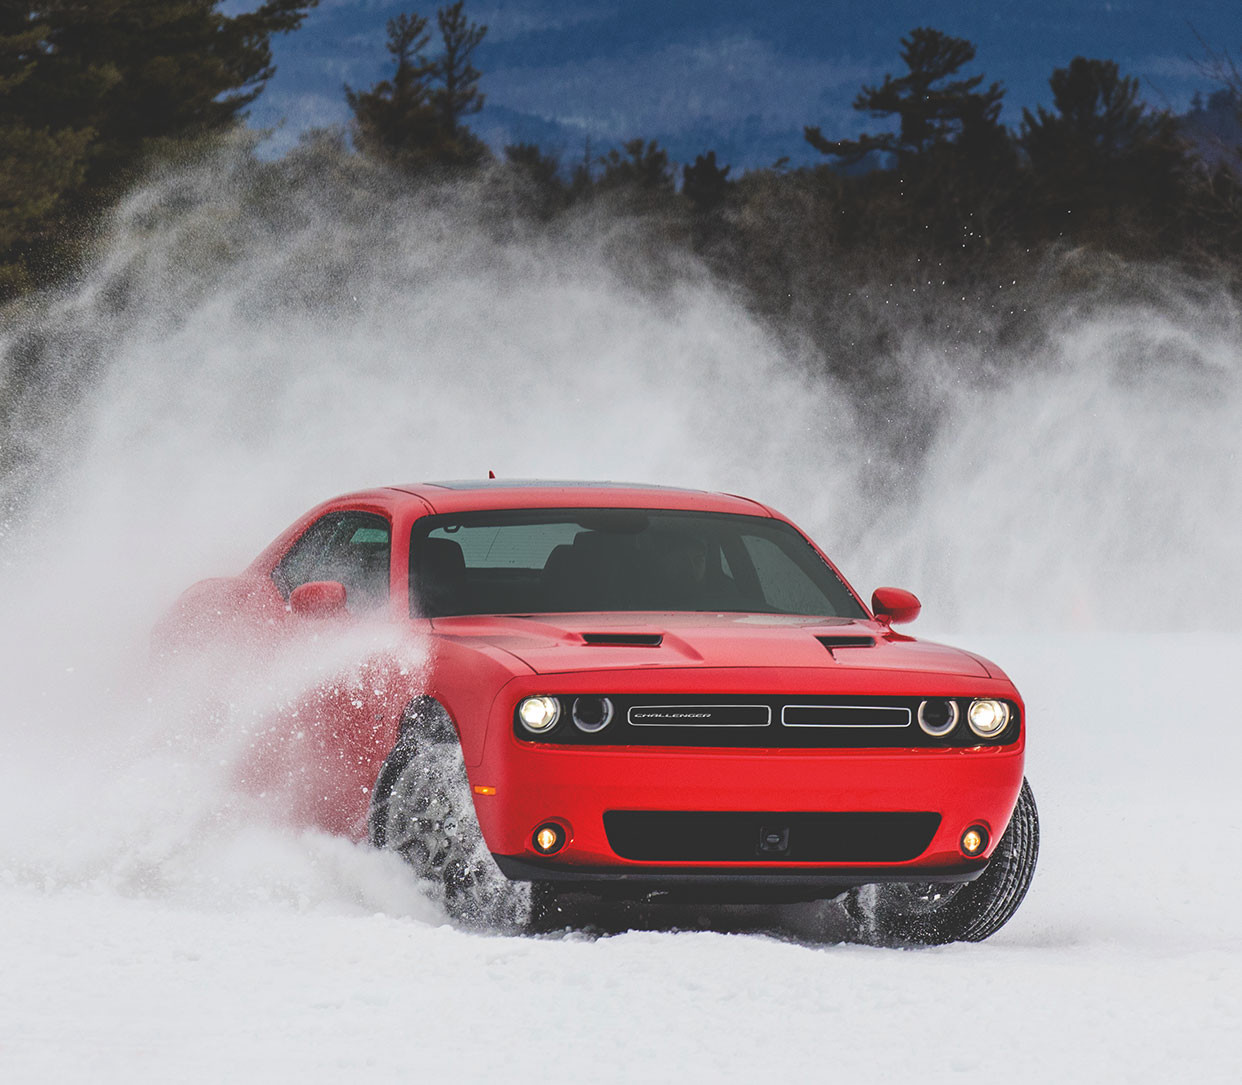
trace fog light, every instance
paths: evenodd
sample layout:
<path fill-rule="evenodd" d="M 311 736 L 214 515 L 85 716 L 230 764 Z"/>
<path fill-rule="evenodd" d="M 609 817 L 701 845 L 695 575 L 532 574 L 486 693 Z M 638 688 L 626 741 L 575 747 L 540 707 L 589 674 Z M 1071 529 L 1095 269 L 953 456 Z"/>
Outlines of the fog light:
<path fill-rule="evenodd" d="M 535 849 L 542 854 L 552 854 L 560 850 L 565 842 L 565 834 L 563 829 L 558 825 L 550 823 L 541 826 L 535 830 L 532 839 Z"/>
<path fill-rule="evenodd" d="M 978 737 L 991 738 L 999 734 L 1009 722 L 1010 714 L 1008 705 L 1003 702 L 991 699 L 977 699 L 972 702 L 968 710 L 967 717 L 970 728 Z"/>
<path fill-rule="evenodd" d="M 557 699 L 549 696 L 534 696 L 523 699 L 518 708 L 518 716 L 524 728 L 532 733 L 542 733 L 548 731 L 556 724 L 560 714 L 560 706 Z"/>
<path fill-rule="evenodd" d="M 987 830 L 982 826 L 972 826 L 963 833 L 960 843 L 961 850 L 967 857 L 978 857 L 986 848 L 989 840 Z"/>

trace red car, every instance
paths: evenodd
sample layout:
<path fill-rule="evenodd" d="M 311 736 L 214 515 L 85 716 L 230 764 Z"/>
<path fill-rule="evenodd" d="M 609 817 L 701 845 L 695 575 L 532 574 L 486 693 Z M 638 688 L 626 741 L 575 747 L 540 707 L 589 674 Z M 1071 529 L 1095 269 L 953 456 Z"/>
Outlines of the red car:
<path fill-rule="evenodd" d="M 985 939 L 1011 917 L 1030 883 L 1038 851 L 1038 812 L 1023 775 L 1025 712 L 1017 690 L 998 666 L 966 651 L 914 640 L 893 630 L 919 615 L 919 600 L 898 588 L 877 588 L 869 609 L 817 546 L 781 515 L 752 499 L 687 490 L 594 483 L 487 481 L 396 486 L 347 495 L 318 506 L 289 528 L 239 577 L 201 582 L 189 591 L 158 632 L 165 655 L 226 634 L 255 645 L 394 622 L 426 665 L 402 665 L 399 651 L 368 659 L 350 681 L 323 683 L 295 709 L 297 729 L 272 727 L 255 743 L 244 774 L 252 786 L 281 793 L 299 817 L 400 852 L 458 916 L 485 922 L 527 908 L 547 920 L 565 894 L 787 901 L 838 898 L 889 940 L 924 942 Z"/>

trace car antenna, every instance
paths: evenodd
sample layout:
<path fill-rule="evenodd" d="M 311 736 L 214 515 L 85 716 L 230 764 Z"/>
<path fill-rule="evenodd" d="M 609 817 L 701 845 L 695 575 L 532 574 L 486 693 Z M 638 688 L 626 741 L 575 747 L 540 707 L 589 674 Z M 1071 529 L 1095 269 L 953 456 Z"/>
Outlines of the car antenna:
<path fill-rule="evenodd" d="M 494 470 L 489 469 L 488 478 L 494 480 L 496 477 Z"/>

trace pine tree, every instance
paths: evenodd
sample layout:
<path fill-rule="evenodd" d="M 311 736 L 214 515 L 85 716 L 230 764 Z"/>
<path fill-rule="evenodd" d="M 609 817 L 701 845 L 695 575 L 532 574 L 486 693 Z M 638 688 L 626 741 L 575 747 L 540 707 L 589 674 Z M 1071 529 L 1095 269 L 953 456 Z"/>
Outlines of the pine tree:
<path fill-rule="evenodd" d="M 1054 113 L 1038 106 L 1035 114 L 1023 110 L 1022 145 L 1036 167 L 1046 168 L 1069 155 L 1075 168 L 1085 164 L 1096 167 L 1121 161 L 1145 145 L 1161 138 L 1171 119 L 1166 114 L 1150 112 L 1138 98 L 1138 80 L 1121 76 L 1116 62 L 1075 57 L 1068 67 L 1055 70 L 1049 81 L 1053 93 Z"/>
<path fill-rule="evenodd" d="M 356 144 L 367 153 L 386 160 L 412 174 L 432 169 L 475 167 L 488 157 L 487 147 L 463 124 L 463 119 L 480 111 L 485 97 L 479 90 L 480 73 L 473 65 L 472 56 L 486 34 L 487 27 L 468 21 L 460 1 L 437 11 L 437 25 L 443 49 L 437 57 L 428 58 L 426 52 L 431 40 L 426 17 L 413 13 L 399 15 L 387 23 L 387 47 L 395 65 L 392 77 L 361 91 L 345 86 L 346 98 L 353 114 L 353 131 Z"/>
<path fill-rule="evenodd" d="M 207 136 L 233 125 L 272 75 L 270 36 L 296 29 L 316 0 L 268 0 L 251 12 L 233 16 L 220 13 L 220 0 L 0 0 L 0 295 L 54 276 L 73 263 L 76 235 L 135 178 L 148 158 L 175 142 Z"/>
<path fill-rule="evenodd" d="M 1018 161 L 1011 137 L 999 120 L 1004 91 L 999 82 L 983 87 L 983 75 L 960 76 L 961 69 L 976 58 L 974 44 L 931 28 L 916 28 L 901 40 L 901 57 L 908 71 L 899 78 L 887 73 L 879 86 L 864 85 L 853 104 L 856 110 L 897 120 L 898 131 L 863 135 L 855 139 L 827 140 L 817 126 L 804 128 L 805 139 L 823 153 L 855 165 L 873 155 L 886 156 L 886 167 L 853 179 L 842 198 L 852 211 L 841 228 L 874 241 L 902 236 L 901 244 L 969 256 L 974 250 L 991 245 L 1012 216 Z"/>
<path fill-rule="evenodd" d="M 481 74 L 472 64 L 471 56 L 485 36 L 488 27 L 469 22 L 463 12 L 463 0 L 459 0 L 449 7 L 438 9 L 437 22 L 443 44 L 443 51 L 432 69 L 438 84 L 432 92 L 431 98 L 445 131 L 457 132 L 463 118 L 481 112 L 486 97 L 478 90 Z"/>
<path fill-rule="evenodd" d="M 1068 233 L 1079 241 L 1097 239 L 1127 249 L 1129 227 L 1140 221 L 1149 228 L 1166 224 L 1176 215 L 1189 165 L 1186 152 L 1178 137 L 1175 119 L 1168 113 L 1152 111 L 1138 99 L 1138 80 L 1121 75 L 1116 62 L 1077 57 L 1065 68 L 1055 70 L 1050 80 L 1055 111 L 1039 107 L 1034 114 L 1025 109 L 1019 143 L 1028 157 L 1039 205 L 1046 214 L 1041 229 Z"/>
<path fill-rule="evenodd" d="M 718 167 L 715 151 L 710 151 L 705 155 L 698 155 L 694 163 L 683 166 L 683 180 L 682 193 L 700 213 L 709 213 L 719 208 L 724 202 L 730 187 L 728 176 L 731 166 Z"/>
<path fill-rule="evenodd" d="M 345 85 L 346 98 L 354 117 L 353 128 L 355 141 L 361 150 L 376 156 L 399 162 L 413 149 L 435 144 L 441 126 L 431 104 L 431 94 L 428 82 L 434 66 L 426 60 L 424 53 L 430 41 L 426 17 L 414 13 L 398 15 L 387 22 L 387 49 L 395 65 L 391 79 L 383 80 L 363 92 Z"/>
<path fill-rule="evenodd" d="M 317 0 L 268 0 L 252 12 L 229 17 L 218 10 L 221 0 L 52 0 L 36 6 L 46 9 L 49 52 L 37 62 L 34 75 L 23 84 L 25 110 L 42 118 L 52 129 L 90 127 L 96 132 L 89 158 L 88 183 L 93 189 L 126 182 L 150 151 L 166 141 L 194 138 L 225 129 L 240 117 L 273 73 L 270 36 L 296 29 Z"/>
<path fill-rule="evenodd" d="M 94 133 L 88 128 L 51 131 L 46 127 L 35 128 L 13 104 L 13 97 L 34 73 L 39 57 L 46 55 L 48 26 L 38 18 L 27 3 L 0 2 L 0 298 L 29 284 L 29 270 L 25 264 L 30 246 L 44 237 L 64 196 L 83 180 L 85 150 Z"/>
<path fill-rule="evenodd" d="M 822 153 L 856 161 L 875 151 L 895 155 L 898 168 L 906 167 L 937 146 L 955 141 L 971 127 L 997 126 L 1004 91 L 998 82 L 981 91 L 982 75 L 952 80 L 962 67 L 974 59 L 976 50 L 972 43 L 931 28 L 917 28 L 901 41 L 901 57 L 907 68 L 907 75 L 895 78 L 888 73 L 880 86 L 863 86 L 852 107 L 877 117 L 895 116 L 899 122 L 898 133 L 865 134 L 854 140 L 827 140 L 816 126 L 804 128 L 805 139 Z"/>
<path fill-rule="evenodd" d="M 33 72 L 36 58 L 46 47 L 48 26 L 39 20 L 38 15 L 28 3 L 17 0 L 0 0 L 0 94 L 7 93 L 20 84 Z"/>
<path fill-rule="evenodd" d="M 596 183 L 600 189 L 615 189 L 630 188 L 655 192 L 671 192 L 673 188 L 673 175 L 670 168 L 667 152 L 655 142 L 636 138 L 625 143 L 621 151 L 612 149 L 598 160 L 604 171 Z"/>

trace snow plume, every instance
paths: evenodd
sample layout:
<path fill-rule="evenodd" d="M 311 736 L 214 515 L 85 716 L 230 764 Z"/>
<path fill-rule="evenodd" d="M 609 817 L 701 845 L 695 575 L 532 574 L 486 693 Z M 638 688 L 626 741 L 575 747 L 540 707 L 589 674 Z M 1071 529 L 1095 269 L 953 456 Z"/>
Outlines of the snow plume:
<path fill-rule="evenodd" d="M 180 680 L 179 690 L 151 689 L 145 667 L 150 628 L 183 588 L 200 578 L 237 572 L 291 519 L 325 496 L 359 486 L 488 474 L 634 478 L 762 492 L 773 463 L 810 499 L 849 494 L 859 473 L 852 442 L 828 440 L 855 428 L 848 406 L 787 365 L 762 330 L 698 269 L 643 257 L 623 222 L 598 235 L 585 224 L 555 235 L 479 215 L 476 194 L 443 190 L 379 200 L 371 177 L 366 199 L 337 159 L 263 166 L 242 153 L 158 177 L 119 208 L 98 262 L 78 286 L 11 312 L 3 333 L 5 507 L 0 655 L 6 672 L 0 795 L 0 871 L 25 882 L 104 885 L 125 891 L 238 900 L 258 892 L 306 903 L 391 908 L 399 884 L 410 910 L 421 900 L 387 858 L 283 826 L 232 786 L 237 752 L 252 741 L 266 711 L 355 656 L 347 644 L 332 658 L 216 661 Z M 221 715 L 212 686 L 227 673 L 229 711 Z"/>
<path fill-rule="evenodd" d="M 0 638 L 4 685 L 0 871 L 11 877 L 210 896 L 256 891 L 343 907 L 397 899 L 400 871 L 338 840 L 305 841 L 249 807 L 229 786 L 229 763 L 264 708 L 288 695 L 288 685 L 346 659 L 288 660 L 257 674 L 233 723 L 203 722 L 211 675 L 186 682 L 180 698 L 146 702 L 145 637 L 161 611 L 195 578 L 235 572 L 296 515 L 326 495 L 371 484 L 484 475 L 607 478 L 725 489 L 770 501 L 816 534 L 862 591 L 893 582 L 924 595 L 929 623 L 940 627 L 1231 626 L 1241 606 L 1238 310 L 1221 299 L 1166 292 L 1050 313 L 1034 353 L 990 342 L 949 349 L 911 328 L 896 351 L 915 388 L 910 424 L 935 418 L 932 442 L 920 462 L 891 463 L 854 402 L 694 262 L 658 243 L 658 229 L 632 218 L 583 215 L 550 227 L 508 216 L 499 183 L 408 194 L 323 145 L 271 164 L 235 152 L 158 176 L 117 210 L 97 262 L 76 286 L 7 311 L 1 332 L 4 505 Z"/>
<path fill-rule="evenodd" d="M 499 476 L 606 478 L 724 489 L 765 499 L 807 527 L 864 593 L 884 582 L 920 592 L 937 627 L 1117 628 L 1231 626 L 1242 604 L 1242 574 L 1233 558 L 1241 543 L 1242 315 L 1230 299 L 1164 271 L 1105 264 L 1075 254 L 1031 268 L 1034 285 L 996 294 L 1028 309 L 1022 322 L 997 320 L 998 305 L 980 306 L 977 343 L 936 339 L 934 311 L 906 319 L 878 300 L 873 322 L 888 327 L 892 356 L 855 362 L 900 374 L 908 390 L 901 416 L 880 420 L 829 380 L 816 353 L 751 316 L 737 296 L 639 218 L 586 212 L 550 227 L 511 214 L 503 180 L 409 194 L 325 143 L 271 164 L 233 153 L 159 176 L 119 208 L 97 264 L 76 288 L 9 313 L 0 340 L 6 395 L 0 406 L 0 464 L 9 504 L 7 562 L 17 566 L 36 553 L 58 570 L 57 596 L 82 575 L 125 628 L 136 628 L 191 579 L 237 569 L 294 516 L 324 496 L 353 487 L 424 479 Z M 918 460 L 893 461 L 883 429 L 931 432 Z M 1197 605 L 1207 583 L 1213 605 Z"/>
<path fill-rule="evenodd" d="M 6 628 L 5 756 L 0 775 L 0 880 L 49 890 L 80 889 L 165 898 L 224 908 L 272 902 L 301 909 L 363 911 L 434 918 L 436 911 L 415 889 L 398 859 L 307 828 L 291 797 L 303 797 L 323 766 L 312 691 L 325 688 L 346 695 L 377 682 L 377 660 L 398 660 L 416 671 L 423 661 L 418 647 L 379 629 L 271 647 L 259 654 L 224 645 L 172 662 L 147 661 L 127 639 L 100 647 L 112 630 L 87 596 L 77 634 L 53 628 L 37 610 L 27 611 L 22 640 Z"/>
<path fill-rule="evenodd" d="M 1237 629 L 1242 588 L 1242 482 L 1242 315 L 1234 302 L 1177 291 L 1174 287 L 1154 301 L 1097 304 L 1089 314 L 1050 312 L 1043 348 L 1034 358 L 1018 352 L 994 351 L 1004 372 L 982 384 L 937 387 L 944 409 L 927 455 L 912 473 L 904 498 L 882 509 L 848 562 L 881 579 L 894 578 L 925 595 L 929 613 L 942 627 L 1109 631 Z M 943 381 L 951 375 L 925 345 L 910 345 L 909 360 Z"/>

